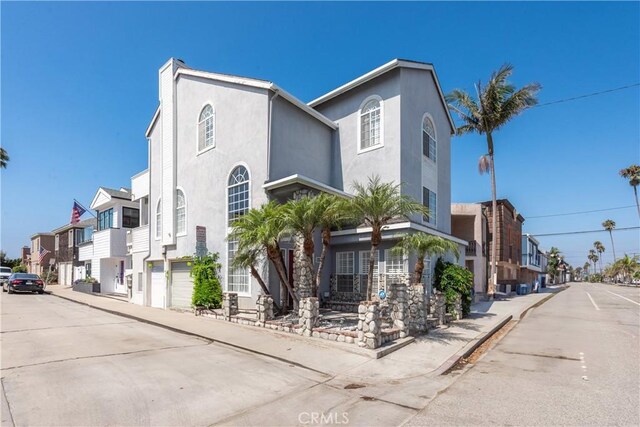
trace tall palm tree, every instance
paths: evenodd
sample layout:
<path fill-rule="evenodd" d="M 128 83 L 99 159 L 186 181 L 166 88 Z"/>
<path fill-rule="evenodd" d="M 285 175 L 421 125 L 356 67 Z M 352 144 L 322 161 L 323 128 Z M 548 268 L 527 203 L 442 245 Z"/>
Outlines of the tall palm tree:
<path fill-rule="evenodd" d="M 600 271 L 602 274 L 602 256 L 601 254 L 605 252 L 605 248 L 603 244 L 599 241 L 595 241 L 594 244 L 593 243 L 595 249 L 599 256 L 600 260 Z"/>
<path fill-rule="evenodd" d="M 612 245 L 612 250 L 614 261 L 615 263 L 616 259 L 614 243 L 612 235 L 612 230 L 614 230 L 616 226 L 616 222 L 610 219 L 606 219 L 602 224 L 603 228 L 609 232 Z"/>
<path fill-rule="evenodd" d="M 621 177 L 623 177 L 629 180 L 629 184 L 633 187 L 635 198 L 637 208 L 639 217 L 640 217 L 640 205 L 638 197 L 638 192 L 637 188 L 640 183 L 640 165 L 634 164 L 630 166 L 619 171 Z"/>
<path fill-rule="evenodd" d="M 596 254 L 596 251 L 592 249 L 590 251 L 589 249 L 589 254 L 587 258 L 592 262 L 593 262 L 594 268 L 594 272 L 596 272 L 597 271 L 596 266 L 596 264 L 599 258 Z"/>
<path fill-rule="evenodd" d="M 293 301 L 297 304 L 298 299 L 289 283 L 286 271 L 280 249 L 279 241 L 286 233 L 286 229 L 283 212 L 283 206 L 272 201 L 257 208 L 251 209 L 244 215 L 235 220 L 232 224 L 232 230 L 231 235 L 239 240 L 239 250 L 240 252 L 257 247 L 261 247 L 266 251 L 267 257 L 274 267 L 276 271 L 282 286 L 286 288 Z"/>
<path fill-rule="evenodd" d="M 401 185 L 392 183 L 382 183 L 379 176 L 369 177 L 367 184 L 354 183 L 355 196 L 351 199 L 349 205 L 350 213 L 355 222 L 371 228 L 371 248 L 369 258 L 367 289 L 367 301 L 371 300 L 373 289 L 373 274 L 375 261 L 374 257 L 377 249 L 382 239 L 382 230 L 391 220 L 400 218 L 407 219 L 412 215 L 417 213 L 427 216 L 431 215 L 429 209 L 408 196 L 401 193 Z"/>
<path fill-rule="evenodd" d="M 270 296 L 271 292 L 259 273 L 257 269 L 262 262 L 263 254 L 264 251 L 262 247 L 258 246 L 250 246 L 246 245 L 236 252 L 233 258 L 231 265 L 234 268 L 249 269 L 251 274 L 260 286 L 264 295 Z M 274 301 L 273 303 L 276 309 L 280 309 L 279 305 Z"/>
<path fill-rule="evenodd" d="M 4 148 L 0 148 L 0 169 L 3 169 L 7 167 L 7 163 L 10 159 L 8 155 L 8 154 Z"/>
<path fill-rule="evenodd" d="M 589 274 L 590 263 L 589 262 L 585 262 L 585 264 L 583 266 L 584 272 L 585 270 L 587 277 Z"/>
<path fill-rule="evenodd" d="M 449 252 L 453 253 L 459 259 L 458 245 L 451 241 L 443 239 L 442 237 L 432 235 L 422 232 L 418 232 L 411 234 L 405 235 L 391 251 L 395 254 L 401 254 L 416 253 L 417 257 L 416 263 L 414 269 L 414 283 L 421 283 L 424 267 L 424 260 L 426 256 L 443 255 Z"/>
<path fill-rule="evenodd" d="M 536 94 L 542 87 L 537 83 L 530 83 L 518 89 L 507 80 L 514 70 L 511 65 L 505 64 L 492 74 L 487 85 L 483 87 L 481 82 L 477 82 L 476 89 L 477 100 L 464 91 L 457 89 L 446 96 L 450 109 L 457 113 L 464 124 L 456 129 L 456 134 L 460 135 L 473 132 L 486 136 L 488 153 L 480 158 L 479 165 L 480 173 L 490 172 L 491 176 L 492 198 L 492 223 L 491 280 L 487 290 L 488 297 L 493 297 L 497 283 L 497 226 L 497 205 L 493 133 L 497 131 L 503 126 L 526 109 L 537 104 Z"/>
<path fill-rule="evenodd" d="M 316 293 L 314 295 L 318 296 L 321 283 L 321 276 L 331 239 L 331 230 L 335 228 L 339 228 L 349 222 L 349 210 L 348 206 L 349 202 L 343 198 L 325 193 L 321 193 L 315 198 L 314 203 L 318 205 L 318 208 L 321 212 L 319 222 L 321 230 L 322 244 L 322 249 L 316 273 L 315 282 Z"/>

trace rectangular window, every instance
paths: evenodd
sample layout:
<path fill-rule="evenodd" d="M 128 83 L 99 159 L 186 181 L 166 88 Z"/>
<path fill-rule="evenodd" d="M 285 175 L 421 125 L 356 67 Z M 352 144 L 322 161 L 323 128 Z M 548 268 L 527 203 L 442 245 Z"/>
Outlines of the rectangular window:
<path fill-rule="evenodd" d="M 139 227 L 140 223 L 140 213 L 139 209 L 126 207 L 123 207 L 123 215 L 122 226 L 125 228 L 134 228 Z"/>
<path fill-rule="evenodd" d="M 68 231 L 68 247 L 71 248 L 74 246 L 74 233 L 73 229 Z"/>
<path fill-rule="evenodd" d="M 395 254 L 388 248 L 385 252 L 385 273 L 387 276 L 391 276 L 404 274 L 408 272 L 408 259 L 405 255 L 401 254 Z"/>
<path fill-rule="evenodd" d="M 361 292 L 366 294 L 367 290 L 370 251 L 359 251 L 359 266 L 360 286 Z M 374 256 L 373 283 L 373 293 L 376 294 L 378 293 L 379 264 L 379 252 L 380 251 L 376 250 Z"/>
<path fill-rule="evenodd" d="M 354 252 L 336 252 L 336 272 L 337 288 L 338 292 L 352 293 L 353 291 L 354 258 Z"/>
<path fill-rule="evenodd" d="M 228 244 L 228 254 L 227 263 L 228 263 L 227 291 L 230 292 L 242 293 L 246 294 L 250 292 L 249 285 L 249 276 L 248 269 L 244 268 L 235 268 L 231 267 L 233 259 L 238 250 L 239 240 L 235 239 L 229 239 Z"/>
<path fill-rule="evenodd" d="M 436 194 L 425 187 L 423 187 L 423 206 L 427 207 L 430 211 L 430 215 L 422 217 L 424 221 L 435 226 L 436 225 L 437 205 L 437 199 Z"/>
<path fill-rule="evenodd" d="M 228 205 L 229 225 L 231 226 L 234 220 L 243 215 L 249 210 L 249 182 L 247 181 L 242 183 L 228 188 Z"/>
<path fill-rule="evenodd" d="M 431 258 L 429 257 L 425 257 L 424 260 L 424 267 L 422 277 L 422 283 L 426 285 L 431 285 L 432 283 L 431 262 Z"/>
<path fill-rule="evenodd" d="M 107 210 L 98 212 L 98 231 L 108 229 L 113 227 L 113 208 Z"/>
<path fill-rule="evenodd" d="M 138 275 L 137 290 L 138 292 L 142 292 L 143 290 L 143 273 L 139 271 Z"/>
<path fill-rule="evenodd" d="M 57 233 L 55 236 L 55 251 L 58 251 L 59 249 L 59 236 Z"/>
<path fill-rule="evenodd" d="M 423 139 L 422 143 L 423 147 L 423 155 L 431 160 L 436 161 L 436 141 L 423 130 Z"/>

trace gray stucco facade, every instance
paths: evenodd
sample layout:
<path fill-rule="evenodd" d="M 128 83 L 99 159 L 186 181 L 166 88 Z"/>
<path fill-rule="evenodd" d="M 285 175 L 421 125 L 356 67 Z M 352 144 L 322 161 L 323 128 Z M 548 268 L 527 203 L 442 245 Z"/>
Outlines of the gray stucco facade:
<path fill-rule="evenodd" d="M 159 107 L 147 131 L 149 144 L 148 191 L 148 248 L 143 262 L 133 266 L 145 286 L 145 304 L 149 305 L 158 287 L 158 274 L 151 279 L 151 269 L 165 272 L 165 308 L 171 307 L 172 282 L 171 263 L 196 253 L 196 227 L 206 227 L 206 250 L 220 254 L 224 287 L 229 285 L 229 177 L 236 167 L 244 167 L 248 173 L 248 208 L 258 207 L 270 199 L 287 200 L 296 190 L 327 191 L 343 194 L 352 192 L 353 181 L 365 182 L 370 175 L 379 174 L 383 181 L 403 183 L 402 191 L 421 202 L 424 186 L 437 195 L 436 222 L 429 223 L 419 216 L 386 232 L 381 253 L 393 245 L 399 235 L 422 230 L 462 243 L 450 235 L 450 138 L 453 126 L 431 65 L 395 60 L 308 104 L 304 104 L 271 82 L 192 70 L 180 61 L 172 59 L 159 69 Z M 322 291 L 328 293 L 336 265 L 336 252 L 368 250 L 367 230 L 342 230 L 335 233 L 323 276 Z M 361 150 L 361 116 L 363 105 L 372 98 L 379 102 L 380 137 L 378 144 Z M 436 133 L 437 161 L 423 157 L 422 121 L 426 114 L 432 120 Z M 202 110 L 209 104 L 214 112 L 214 143 L 199 151 L 199 139 L 203 136 L 200 121 Z M 247 292 L 239 292 L 240 308 L 254 308 L 260 288 L 251 277 Z M 280 292 L 277 276 L 266 266 L 262 266 L 275 298 L 279 300 Z M 179 231 L 176 212 L 179 207 L 176 194 L 183 194 L 185 215 Z M 292 242 L 282 242 L 282 249 L 292 249 Z M 415 261 L 410 259 L 407 265 L 410 271 Z"/>

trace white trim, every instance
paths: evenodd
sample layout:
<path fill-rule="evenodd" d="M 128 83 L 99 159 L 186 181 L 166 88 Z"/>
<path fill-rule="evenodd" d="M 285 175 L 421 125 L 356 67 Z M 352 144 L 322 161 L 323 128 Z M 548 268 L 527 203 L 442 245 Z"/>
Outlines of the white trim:
<path fill-rule="evenodd" d="M 71 229 L 67 231 L 68 241 L 68 248 L 73 248 L 74 246 L 74 231 L 75 230 Z"/>
<path fill-rule="evenodd" d="M 131 181 L 132 180 L 139 177 L 148 172 L 149 172 L 149 170 L 148 168 L 142 171 L 137 173 L 131 177 Z"/>
<path fill-rule="evenodd" d="M 438 136 L 437 129 L 433 117 L 429 112 L 425 112 L 422 117 L 420 124 L 420 149 L 422 156 L 422 158 L 427 160 L 431 163 L 437 167 L 437 162 L 439 150 L 438 145 Z M 423 145 L 424 121 L 425 118 L 428 118 L 431 122 L 434 133 L 433 138 L 435 142 L 435 154 L 436 160 L 431 159 L 430 157 L 424 156 Z"/>
<path fill-rule="evenodd" d="M 358 109 L 357 124 L 357 141 L 358 139 L 357 148 L 357 154 L 361 154 L 367 152 L 382 148 L 384 147 L 384 101 L 379 95 L 375 94 L 369 96 L 363 100 Z M 364 106 L 372 100 L 377 100 L 379 103 L 380 134 L 380 138 L 379 143 L 366 148 L 362 148 L 362 110 Z"/>
<path fill-rule="evenodd" d="M 162 211 L 160 211 L 160 215 L 161 219 L 160 224 L 160 234 L 158 234 L 158 211 L 161 206 L 162 197 L 159 197 L 156 204 L 156 208 L 154 212 L 154 236 L 156 241 L 157 241 L 161 239 L 162 231 Z"/>
<path fill-rule="evenodd" d="M 160 114 L 161 109 L 161 105 L 158 105 L 150 123 L 147 128 L 145 132 L 145 137 L 149 138 L 156 121 L 158 118 Z"/>
<path fill-rule="evenodd" d="M 188 231 L 187 208 L 187 202 L 186 193 L 183 187 L 179 186 L 176 186 L 176 211 L 175 215 L 176 221 L 176 237 L 180 237 L 188 235 Z M 177 205 L 178 200 L 177 193 L 179 191 L 181 192 L 184 200 L 184 232 L 180 233 L 178 231 L 178 221 L 177 223 L 178 215 L 178 203 Z"/>
<path fill-rule="evenodd" d="M 353 195 L 320 182 L 314 179 L 299 174 L 295 174 L 287 177 L 263 184 L 262 188 L 268 191 L 291 184 L 300 184 L 331 194 L 348 198 L 352 198 Z"/>
<path fill-rule="evenodd" d="M 272 83 L 270 89 L 277 93 L 297 107 L 301 109 L 320 121 L 326 125 L 334 130 L 338 130 L 338 125 L 334 122 L 314 109 L 309 107 L 309 106 L 276 85 Z"/>
<path fill-rule="evenodd" d="M 382 228 L 382 231 L 408 229 L 412 229 L 425 232 L 429 234 L 435 235 L 462 245 L 466 247 L 468 246 L 468 242 L 435 229 L 411 222 L 404 222 L 400 223 L 396 223 L 387 225 Z M 346 229 L 334 231 L 331 232 L 331 237 L 344 236 L 359 234 L 371 233 L 372 229 L 371 227 L 360 227 L 353 229 Z"/>
<path fill-rule="evenodd" d="M 451 127 L 451 133 L 455 132 L 456 127 L 449 110 L 436 73 L 432 64 L 415 62 L 398 59 L 393 60 L 333 90 L 309 102 L 307 105 L 314 108 L 320 104 L 348 91 L 381 75 L 398 67 L 410 68 L 414 69 L 427 70 L 431 72 L 441 101 Z"/>
<path fill-rule="evenodd" d="M 196 157 L 216 147 L 216 136 L 217 132 L 216 117 L 216 110 L 212 101 L 207 101 L 203 103 L 198 115 L 196 129 Z M 199 149 L 200 143 L 199 145 L 200 128 L 201 122 L 200 117 L 202 113 L 206 106 L 210 106 L 212 110 L 213 128 L 213 142 L 210 146 L 206 146 L 201 150 Z M 205 131 L 205 142 L 206 140 L 206 129 Z"/>

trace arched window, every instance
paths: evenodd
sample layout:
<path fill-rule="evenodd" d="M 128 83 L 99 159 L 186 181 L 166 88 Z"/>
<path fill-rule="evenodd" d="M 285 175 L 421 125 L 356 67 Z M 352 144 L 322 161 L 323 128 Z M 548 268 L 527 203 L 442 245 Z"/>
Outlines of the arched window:
<path fill-rule="evenodd" d="M 183 191 L 177 188 L 176 195 L 176 235 L 182 235 L 186 234 L 186 206 L 185 197 Z"/>
<path fill-rule="evenodd" d="M 215 113 L 213 108 L 211 105 L 207 104 L 202 110 L 199 117 L 198 126 L 198 150 L 199 152 L 211 147 L 215 146 Z"/>
<path fill-rule="evenodd" d="M 157 203 L 156 212 L 156 230 L 155 228 L 156 239 L 160 239 L 161 238 L 162 230 L 162 207 L 161 198 L 159 198 Z"/>
<path fill-rule="evenodd" d="M 423 119 L 422 128 L 422 137 L 423 155 L 431 160 L 436 161 L 436 148 L 437 146 L 435 129 L 433 123 L 429 117 L 426 114 Z"/>
<path fill-rule="evenodd" d="M 232 172 L 229 177 L 228 186 L 228 224 L 232 225 L 233 221 L 247 212 L 249 208 L 249 174 L 247 170 L 244 166 L 237 166 Z"/>
<path fill-rule="evenodd" d="M 360 111 L 360 151 L 365 150 L 382 144 L 381 127 L 381 104 L 380 99 L 375 98 L 366 102 L 362 107 Z"/>

